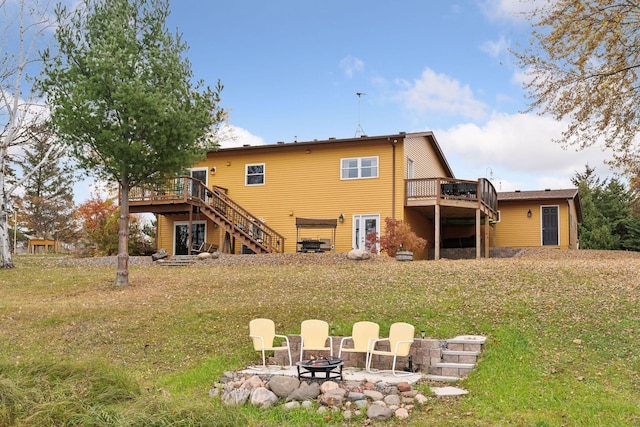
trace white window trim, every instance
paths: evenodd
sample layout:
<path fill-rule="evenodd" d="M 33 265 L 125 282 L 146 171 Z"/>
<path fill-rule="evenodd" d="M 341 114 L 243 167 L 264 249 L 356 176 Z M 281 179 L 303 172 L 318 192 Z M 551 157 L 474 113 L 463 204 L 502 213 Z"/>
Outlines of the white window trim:
<path fill-rule="evenodd" d="M 208 186 L 208 168 L 206 167 L 202 168 L 190 168 L 189 171 L 189 176 L 193 178 L 193 176 L 192 172 L 197 171 L 204 171 L 205 173 L 205 177 L 204 182 L 205 186 Z"/>
<path fill-rule="evenodd" d="M 502 222 L 501 221 L 501 211 L 499 210 L 497 210 L 497 218 L 495 222 L 496 223 Z"/>
<path fill-rule="evenodd" d="M 379 156 L 364 156 L 360 157 L 340 158 L 340 179 L 343 180 L 369 179 L 374 179 L 379 177 Z M 343 177 L 343 162 L 346 160 L 358 160 L 358 177 L 352 178 L 347 177 Z M 361 165 L 363 159 L 376 159 L 376 175 L 368 177 L 362 177 L 361 175 L 362 167 L 362 163 Z"/>
<path fill-rule="evenodd" d="M 376 232 L 378 239 L 381 232 L 380 213 L 370 213 L 368 214 L 352 214 L 352 248 L 358 247 L 358 243 L 356 241 L 356 223 L 359 222 L 359 227 L 363 227 L 363 219 L 367 217 L 376 217 Z M 376 247 L 376 253 L 380 255 L 380 245 L 378 241 L 375 245 Z M 366 240 L 366 234 L 365 236 L 365 242 Z"/>
<path fill-rule="evenodd" d="M 245 186 L 260 186 L 265 185 L 266 181 L 266 167 L 265 163 L 253 163 L 249 164 L 245 164 Z M 262 174 L 263 178 L 262 183 L 256 184 L 250 184 L 246 181 L 248 181 L 248 170 L 250 166 L 262 166 L 263 173 Z"/>
<path fill-rule="evenodd" d="M 173 224 L 172 242 L 173 249 L 172 253 L 175 254 L 176 252 L 176 228 L 181 225 L 189 226 L 189 221 L 174 221 Z M 207 231 L 207 220 L 193 220 L 191 225 L 204 224 L 204 240 L 206 243 Z M 187 231 L 190 233 L 193 231 L 189 230 Z"/>

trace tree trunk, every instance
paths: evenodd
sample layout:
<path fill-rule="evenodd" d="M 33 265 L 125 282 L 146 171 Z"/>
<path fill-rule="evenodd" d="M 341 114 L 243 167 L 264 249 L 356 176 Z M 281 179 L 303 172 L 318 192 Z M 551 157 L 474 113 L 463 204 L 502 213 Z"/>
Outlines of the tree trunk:
<path fill-rule="evenodd" d="M 8 269 L 14 267 L 11 250 L 10 246 L 11 246 L 8 228 L 8 217 L 7 213 L 8 209 L 8 205 L 6 195 L 4 191 L 4 182 L 2 182 L 2 193 L 0 201 L 0 255 L 1 259 L 0 268 Z"/>
<path fill-rule="evenodd" d="M 128 251 L 129 225 L 129 180 L 123 179 L 120 186 L 120 206 L 119 227 L 118 244 L 117 269 L 115 285 L 118 286 L 125 286 L 129 285 L 128 276 L 128 262 L 129 258 Z"/>

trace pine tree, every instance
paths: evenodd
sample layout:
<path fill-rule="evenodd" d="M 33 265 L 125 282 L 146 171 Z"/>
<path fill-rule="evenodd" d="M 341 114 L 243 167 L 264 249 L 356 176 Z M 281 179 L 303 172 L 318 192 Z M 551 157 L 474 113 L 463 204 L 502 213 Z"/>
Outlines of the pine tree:
<path fill-rule="evenodd" d="M 166 0 L 84 0 L 81 6 L 70 11 L 60 6 L 56 13 L 59 23 L 56 34 L 60 55 L 46 62 L 45 77 L 40 84 L 54 109 L 50 119 L 58 137 L 68 145 L 80 167 L 99 178 L 118 183 L 120 215 L 116 286 L 128 285 L 129 190 L 134 186 L 159 183 L 182 171 L 204 157 L 207 149 L 213 147 L 211 137 L 216 125 L 223 121 L 224 113 L 219 105 L 222 86 L 220 82 L 213 90 L 200 82 L 195 83 L 189 62 L 185 57 L 187 46 L 178 35 L 174 35 L 165 28 L 170 6 Z"/>
<path fill-rule="evenodd" d="M 58 240 L 63 242 L 74 243 L 74 227 L 72 219 L 73 205 L 73 190 L 74 174 L 63 154 L 59 152 L 46 163 L 37 169 L 23 184 L 24 194 L 20 199 L 22 224 L 33 237 Z M 28 149 L 24 151 L 24 156 L 16 163 L 24 170 L 30 171 L 37 166 L 49 148 L 51 135 L 43 132 L 33 135 L 33 142 Z"/>

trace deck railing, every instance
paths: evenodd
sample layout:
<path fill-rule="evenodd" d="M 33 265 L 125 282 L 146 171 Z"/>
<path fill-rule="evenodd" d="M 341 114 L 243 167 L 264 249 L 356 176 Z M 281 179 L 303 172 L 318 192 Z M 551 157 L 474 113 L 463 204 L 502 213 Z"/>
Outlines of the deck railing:
<path fill-rule="evenodd" d="M 261 246 L 265 247 L 268 252 L 276 252 L 280 253 L 284 252 L 284 237 L 268 226 L 260 219 L 256 217 L 226 195 L 221 188 L 215 187 L 211 190 L 208 189 L 206 204 L 214 210 L 216 214 L 238 233 L 244 235 Z"/>
<path fill-rule="evenodd" d="M 488 209 L 495 213 L 497 212 L 497 194 L 495 189 L 489 180 L 482 178 L 477 181 L 458 180 L 447 178 L 418 178 L 418 179 L 405 179 L 405 201 L 430 200 L 442 200 L 446 199 L 479 202 Z"/>
<path fill-rule="evenodd" d="M 129 201 L 137 204 L 141 202 L 149 204 L 160 203 L 187 203 L 209 209 L 214 216 L 229 230 L 242 236 L 268 252 L 284 252 L 284 237 L 268 226 L 260 219 L 249 212 L 226 195 L 224 189 L 217 187 L 210 189 L 200 180 L 186 176 L 181 176 L 169 181 L 164 184 L 151 187 L 135 187 L 130 190 Z"/>

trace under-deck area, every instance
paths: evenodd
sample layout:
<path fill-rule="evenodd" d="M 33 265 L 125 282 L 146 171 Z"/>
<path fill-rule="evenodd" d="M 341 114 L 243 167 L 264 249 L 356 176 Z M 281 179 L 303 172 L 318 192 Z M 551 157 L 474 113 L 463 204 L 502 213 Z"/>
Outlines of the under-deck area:
<path fill-rule="evenodd" d="M 489 237 L 490 223 L 497 221 L 497 193 L 490 181 L 482 178 L 477 181 L 458 180 L 450 178 L 426 178 L 422 179 L 405 179 L 405 207 L 415 210 L 434 223 L 434 259 L 440 259 L 440 251 L 444 243 L 443 234 L 443 227 L 458 225 L 475 226 L 474 243 L 476 250 L 476 258 L 480 258 L 483 251 L 487 258 L 489 254 Z M 484 235 L 482 235 L 482 224 L 489 225 L 484 227 Z M 484 241 L 484 251 L 482 246 Z"/>

